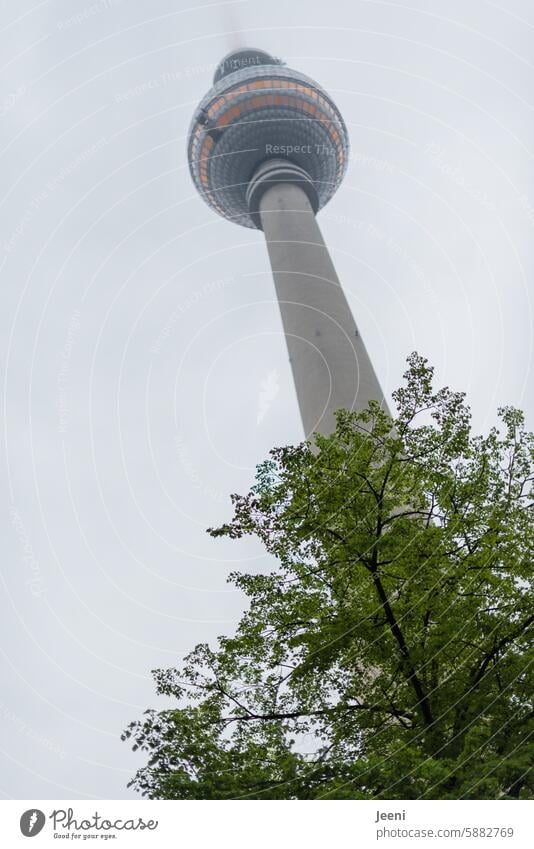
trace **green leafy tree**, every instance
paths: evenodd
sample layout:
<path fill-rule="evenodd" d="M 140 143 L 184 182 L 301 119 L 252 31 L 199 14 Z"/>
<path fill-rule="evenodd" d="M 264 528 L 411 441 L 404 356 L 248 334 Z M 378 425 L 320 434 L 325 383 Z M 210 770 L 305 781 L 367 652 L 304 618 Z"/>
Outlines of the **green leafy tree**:
<path fill-rule="evenodd" d="M 279 565 L 271 574 L 233 574 L 229 578 L 249 600 L 234 637 L 221 637 L 216 648 L 199 644 L 180 668 L 154 672 L 158 693 L 177 700 L 172 710 L 148 711 L 123 734 L 148 754 L 148 762 L 130 783 L 149 798 L 176 799 L 258 798 L 263 799 L 532 798 L 532 672 L 534 615 L 532 601 L 534 436 L 525 431 L 522 412 L 512 408 L 500 409 L 501 425 L 484 437 L 471 435 L 470 414 L 462 393 L 432 389 L 433 370 L 425 360 L 413 353 L 402 387 L 393 395 L 399 413 L 393 421 L 375 404 L 361 414 L 338 412 L 336 433 L 309 443 L 272 450 L 269 459 L 258 467 L 255 485 L 246 496 L 233 495 L 234 519 L 210 534 L 235 538 L 256 534 Z"/>

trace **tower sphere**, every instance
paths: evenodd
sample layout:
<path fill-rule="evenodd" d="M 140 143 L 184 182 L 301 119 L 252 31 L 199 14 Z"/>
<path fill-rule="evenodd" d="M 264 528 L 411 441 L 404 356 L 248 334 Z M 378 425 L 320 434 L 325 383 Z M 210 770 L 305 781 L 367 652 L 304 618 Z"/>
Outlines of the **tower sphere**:
<path fill-rule="evenodd" d="M 276 174 L 284 174 L 284 166 L 296 166 L 293 173 L 300 176 L 316 212 L 328 202 L 342 181 L 346 169 L 349 145 L 347 129 L 339 111 L 329 95 L 315 82 L 303 74 L 288 68 L 277 59 L 262 51 L 251 49 L 240 49 L 227 55 L 217 67 L 213 86 L 200 103 L 193 116 L 188 139 L 188 161 L 195 186 L 208 205 L 223 217 L 248 227 L 261 227 L 260 219 L 250 204 L 252 193 L 247 191 L 254 175 L 267 162 L 276 161 Z"/>

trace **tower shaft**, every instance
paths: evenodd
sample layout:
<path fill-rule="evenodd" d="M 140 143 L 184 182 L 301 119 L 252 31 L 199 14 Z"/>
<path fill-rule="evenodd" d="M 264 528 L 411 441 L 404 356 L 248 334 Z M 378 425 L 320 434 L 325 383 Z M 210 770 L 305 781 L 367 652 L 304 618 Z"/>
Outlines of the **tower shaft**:
<path fill-rule="evenodd" d="M 378 401 L 386 411 L 387 405 L 364 344 L 361 338 L 315 217 L 308 195 L 301 185 L 289 181 L 269 185 L 259 199 L 258 209 L 270 259 L 301 416 L 306 438 L 315 431 L 327 435 L 335 429 L 334 412 L 341 408 L 358 411 L 366 408 L 369 400 Z"/>

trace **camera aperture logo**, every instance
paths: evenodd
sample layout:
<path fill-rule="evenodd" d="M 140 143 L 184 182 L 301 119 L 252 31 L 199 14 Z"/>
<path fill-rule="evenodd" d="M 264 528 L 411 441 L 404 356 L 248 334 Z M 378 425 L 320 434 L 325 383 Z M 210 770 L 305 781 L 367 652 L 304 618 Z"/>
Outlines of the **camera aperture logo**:
<path fill-rule="evenodd" d="M 40 833 L 44 826 L 46 819 L 45 815 L 41 810 L 35 809 L 29 809 L 23 813 L 20 819 L 20 828 L 23 835 L 27 837 L 33 837 Z"/>
<path fill-rule="evenodd" d="M 73 808 L 66 809 L 55 809 L 47 816 L 52 823 L 54 838 L 80 840 L 95 839 L 108 840 L 118 838 L 121 832 L 142 831 L 154 831 L 158 826 L 158 820 L 145 820 L 141 817 L 109 819 L 96 812 L 88 816 L 75 816 Z M 27 837 L 32 837 L 38 834 L 43 828 L 47 818 L 43 812 L 37 809 L 29 809 L 22 814 L 20 821 L 20 828 L 23 835 Z"/>

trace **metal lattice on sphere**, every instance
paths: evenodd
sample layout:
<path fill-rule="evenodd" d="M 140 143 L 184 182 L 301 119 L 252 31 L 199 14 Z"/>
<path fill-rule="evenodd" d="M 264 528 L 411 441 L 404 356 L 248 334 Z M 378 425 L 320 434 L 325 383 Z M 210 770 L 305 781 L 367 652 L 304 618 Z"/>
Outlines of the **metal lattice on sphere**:
<path fill-rule="evenodd" d="M 303 74 L 288 68 L 267 53 L 251 50 L 240 50 L 232 53 L 223 60 L 214 77 L 214 85 L 198 106 L 191 124 L 188 142 L 188 159 L 193 180 L 201 196 L 221 216 L 248 227 L 261 227 L 258 216 L 251 213 L 247 197 L 247 188 L 254 174 L 262 163 L 272 160 L 287 161 L 303 170 L 313 186 L 316 210 L 322 208 L 334 194 L 343 178 L 346 169 L 349 145 L 347 129 L 339 111 L 330 97 L 318 84 Z"/>

